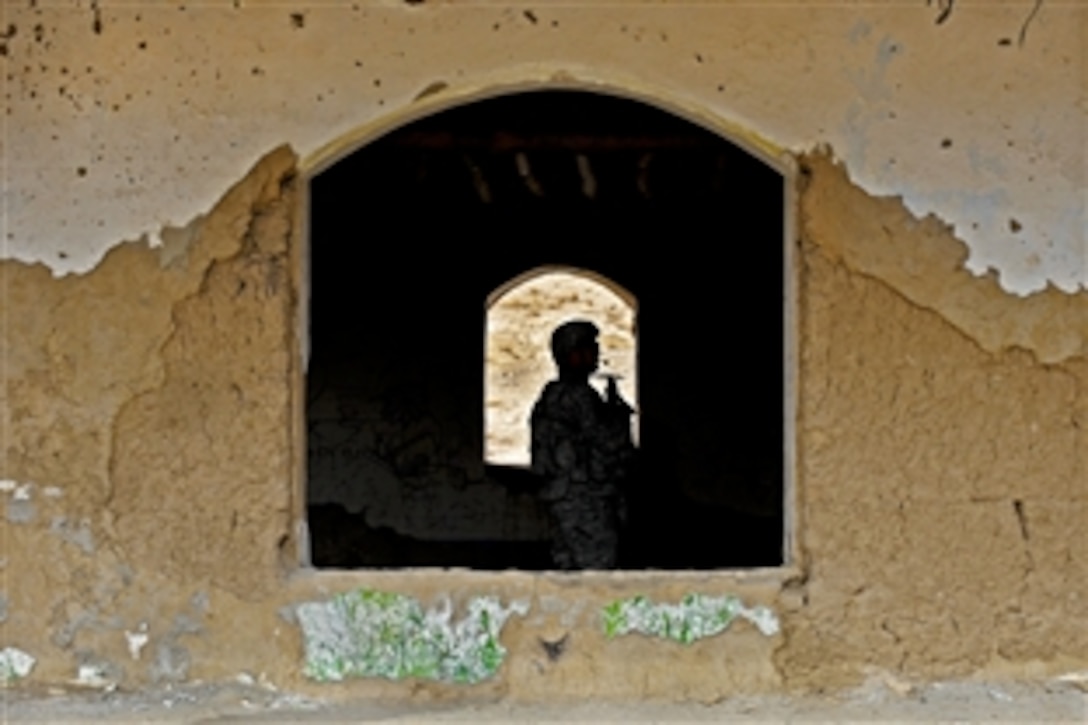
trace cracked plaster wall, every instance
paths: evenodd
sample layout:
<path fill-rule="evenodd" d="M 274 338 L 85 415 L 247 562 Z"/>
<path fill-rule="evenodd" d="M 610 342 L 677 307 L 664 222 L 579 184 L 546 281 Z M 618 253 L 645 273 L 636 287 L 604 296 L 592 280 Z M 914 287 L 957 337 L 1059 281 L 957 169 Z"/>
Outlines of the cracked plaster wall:
<path fill-rule="evenodd" d="M 873 199 L 849 182 L 843 169 L 818 156 L 804 160 L 800 257 L 801 353 L 799 412 L 800 538 L 808 579 L 799 616 L 787 619 L 787 645 L 777 652 L 778 663 L 800 682 L 850 681 L 859 662 L 912 675 L 957 676 L 983 669 L 1037 671 L 1064 660 L 1083 659 L 1088 614 L 1086 517 L 1088 433 L 1088 361 L 1084 355 L 1088 299 L 1051 292 L 1024 301 L 1002 294 L 992 279 L 973 279 L 958 267 L 963 248 L 936 219 L 914 220 L 896 199 Z M 920 256 L 894 253 L 906 245 L 926 252 Z"/>
<path fill-rule="evenodd" d="M 19 483 L 2 491 L 5 620 L 0 623 L 0 644 L 35 656 L 34 681 L 71 681 L 82 668 L 132 684 L 218 677 L 259 669 L 285 683 L 298 682 L 301 647 L 297 627 L 278 616 L 281 606 L 358 585 L 358 577 L 284 576 L 295 561 L 291 522 L 300 505 L 293 497 L 294 317 L 298 305 L 297 158 L 287 148 L 268 153 L 249 173 L 239 170 L 285 138 L 308 150 L 377 116 L 381 105 L 402 106 L 436 63 L 452 78 L 502 79 L 481 70 L 493 51 L 481 52 L 457 74 L 457 49 L 439 42 L 428 59 L 359 55 L 365 64 L 397 63 L 392 75 L 369 73 L 363 100 L 350 111 L 312 113 L 316 99 L 276 115 L 266 112 L 288 92 L 244 93 L 240 79 L 213 79 L 214 36 L 237 9 L 103 8 L 101 34 L 92 30 L 92 12 L 4 5 L 20 31 L 6 42 L 7 90 L 15 93 L 7 141 L 7 254 L 20 260 L 3 263 L 3 480 Z M 799 384 L 797 519 L 800 577 L 784 585 L 711 578 L 589 577 L 583 587 L 529 574 L 366 575 L 373 584 L 430 600 L 497 592 L 529 600 L 530 616 L 508 626 L 509 666 L 479 691 L 518 698 L 591 695 L 714 699 L 729 691 L 850 684 L 874 667 L 921 678 L 988 672 L 1031 675 L 1084 666 L 1088 612 L 1084 470 L 1088 449 L 1088 300 L 1052 289 L 1020 299 L 1001 288 L 1007 278 L 973 277 L 965 258 L 997 252 L 1003 271 L 1020 269 L 1007 239 L 965 248 L 942 221 L 915 218 L 898 199 L 873 197 L 823 153 L 802 158 L 798 268 Z M 677 600 L 689 590 L 719 595 L 723 586 L 779 611 L 783 632 L 768 639 L 747 627 L 685 648 L 635 637 L 605 643 L 597 614 L 606 602 L 652 589 L 656 598 Z M 264 56 L 261 75 L 239 59 L 228 70 L 266 80 L 293 65 L 313 95 L 321 66 L 346 52 L 299 33 L 333 23 L 331 11 L 305 10 L 300 28 L 283 7 L 247 6 L 252 26 L 225 46 Z M 519 53 L 537 53 L 546 72 L 522 68 L 520 77 L 549 77 L 563 52 L 525 34 L 552 30 L 550 15 L 486 8 L 424 7 L 366 6 L 368 21 L 412 45 L 459 27 L 467 40 L 486 11 L 500 26 L 518 23 Z M 989 12 L 967 4 L 955 21 L 988 52 L 1023 53 L 1028 81 L 1044 59 L 1079 49 L 1080 11 L 1052 4 L 1022 50 L 996 45 L 1017 19 L 1017 5 Z M 1004 130 L 1041 152 L 1040 165 L 1072 137 L 1061 123 L 1033 141 L 1024 118 L 1061 121 L 1066 76 L 1059 74 L 1029 116 L 1032 99 L 990 110 Z M 657 63 L 667 43 L 727 42 L 738 23 L 692 25 L 690 14 L 651 17 L 644 8 L 623 22 Z M 764 13 L 723 6 L 712 11 L 793 30 L 771 43 L 744 42 L 750 61 L 732 65 L 742 75 L 786 38 L 847 27 L 841 15 L 782 10 Z M 680 78 L 678 97 L 719 98 L 706 63 L 722 49 L 683 69 L 666 62 L 649 74 L 657 81 Z M 727 114 L 770 137 L 790 139 L 787 116 L 748 93 L 731 102 L 751 108 Z M 1080 279 L 1075 236 L 1054 233 L 1038 279 Z M 29 98 L 42 74 L 80 71 L 80 104 Z M 208 207 L 206 215 L 163 235 L 162 247 L 114 239 Z M 918 34 L 946 32 L 896 10 L 873 9 L 871 26 Z M 911 134 L 925 135 L 934 123 L 963 124 L 957 105 L 912 108 Z M 1013 185 L 996 212 L 1024 208 L 1045 219 L 1050 203 Z M 354 691 L 456 698 L 449 689 L 364 682 Z M 148 171 L 127 195 L 122 182 L 92 175 L 120 170 L 115 151 Z M 177 103 L 142 100 L 128 113 L 93 102 L 168 91 Z M 962 176 L 952 166 L 943 181 L 983 194 L 987 175 Z M 146 40 L 136 24 L 153 20 L 161 34 L 192 38 L 175 46 Z M 600 31 L 617 13 L 593 6 L 577 18 Z M 538 644 L 572 634 L 567 654 L 552 662 Z M 190 140 L 162 146 L 163 128 L 184 130 Z M 159 75 L 191 72 L 203 81 L 164 83 Z M 75 148 L 88 155 L 85 176 L 71 168 Z M 286 43 L 303 43 L 310 55 L 275 54 Z M 243 177 L 214 207 L 200 201 Z M 128 636 L 147 631 L 147 645 L 133 653 Z M 1081 203 L 1058 188 L 1053 197 L 1073 210 Z M 916 176 L 886 177 L 908 192 Z M 1021 151 L 1003 151 L 1010 165 L 1026 163 Z M 978 131 L 980 144 L 1004 136 Z"/>
<path fill-rule="evenodd" d="M 379 0 L 317 6 L 255 0 L 192 4 L 49 3 L 27 0 L 0 7 L 8 137 L 4 145 L 8 174 L 20 181 L 6 191 L 5 257 L 43 262 L 56 274 L 87 271 L 120 239 L 159 238 L 162 224 L 182 225 L 206 208 L 256 157 L 285 141 L 311 161 L 322 161 L 326 145 L 422 98 L 422 105 L 487 89 L 565 77 L 656 96 L 667 92 L 682 108 L 758 134 L 763 144 L 799 152 L 829 142 L 870 193 L 900 195 L 917 216 L 932 212 L 953 223 L 970 250 L 964 263 L 975 273 L 996 269 L 1003 288 L 1022 294 L 1053 284 L 1068 292 L 1088 283 L 1085 245 L 1084 164 L 1084 7 L 1077 3 L 1046 2 L 1033 14 L 1033 2 L 959 2 L 941 24 L 938 9 L 924 0 L 856 6 L 822 2 L 769 7 L 750 3 L 646 3 L 624 8 L 596 0 L 557 6 Z"/>
<path fill-rule="evenodd" d="M 265 601 L 280 580 L 279 557 L 289 531 L 291 453 L 289 411 L 296 281 L 286 260 L 295 209 L 294 155 L 284 149 L 271 153 L 172 249 L 151 249 L 139 242 L 113 248 L 93 274 L 55 279 L 40 265 L 5 264 L 0 272 L 5 293 L 4 479 L 22 482 L 8 497 L 3 542 L 4 577 L 10 610 L 2 637 L 43 655 L 36 673 L 54 680 L 73 679 L 77 663 L 99 678 L 161 681 L 185 678 L 191 658 L 181 642 L 216 629 L 199 621 L 217 612 L 198 591 L 212 590 L 218 606 L 226 600 Z M 138 632 L 147 627 L 150 642 L 141 661 L 129 653 L 125 632 Z M 15 503 L 33 503 L 33 515 L 16 520 L 10 515 Z M 204 603 L 188 614 L 191 595 Z M 215 635 L 220 646 L 235 635 Z"/>

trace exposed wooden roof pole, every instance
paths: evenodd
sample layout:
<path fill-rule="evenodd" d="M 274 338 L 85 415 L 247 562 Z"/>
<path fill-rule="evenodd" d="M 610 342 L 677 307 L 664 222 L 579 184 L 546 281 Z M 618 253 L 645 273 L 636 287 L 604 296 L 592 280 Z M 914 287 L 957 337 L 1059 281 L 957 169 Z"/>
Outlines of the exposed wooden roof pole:
<path fill-rule="evenodd" d="M 595 151 L 720 150 L 722 140 L 708 134 L 672 135 L 603 135 L 581 134 L 542 134 L 501 131 L 491 134 L 462 134 L 446 131 L 403 131 L 391 134 L 382 140 L 383 144 L 397 147 L 440 150 L 463 150 L 495 152 L 543 150 L 586 152 Z"/>

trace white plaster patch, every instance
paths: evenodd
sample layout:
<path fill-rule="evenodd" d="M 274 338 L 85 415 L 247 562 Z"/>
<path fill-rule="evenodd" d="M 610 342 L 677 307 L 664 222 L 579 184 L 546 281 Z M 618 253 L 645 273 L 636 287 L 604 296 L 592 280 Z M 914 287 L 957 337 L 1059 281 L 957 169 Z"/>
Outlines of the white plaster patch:
<path fill-rule="evenodd" d="M 716 635 L 726 630 L 737 617 L 752 623 L 764 636 L 773 636 L 779 632 L 780 626 L 776 615 L 765 606 L 746 607 L 736 596 L 710 597 L 699 594 L 688 594 L 677 604 L 655 604 L 642 595 L 615 601 L 604 608 L 603 614 L 605 635 L 611 638 L 632 633 L 639 633 L 673 640 L 687 644 L 699 639 Z"/>
<path fill-rule="evenodd" d="M 23 651 L 13 647 L 7 647 L 0 651 L 0 682 L 26 677 L 32 670 L 36 662 L 35 658 Z"/>
<path fill-rule="evenodd" d="M 98 664 L 83 664 L 78 667 L 75 684 L 87 687 L 107 689 L 107 691 L 111 691 L 116 688 L 116 683 L 110 677 L 105 667 Z"/>
<path fill-rule="evenodd" d="M 64 494 L 61 488 L 54 486 L 45 486 L 42 492 L 46 497 L 51 498 L 59 498 Z"/>
<path fill-rule="evenodd" d="M 742 606 L 737 610 L 737 615 L 755 625 L 762 634 L 768 636 L 772 636 L 776 634 L 780 631 L 780 623 L 773 611 L 766 607 L 758 606 L 750 609 Z"/>
<path fill-rule="evenodd" d="M 1056 678 L 1057 681 L 1071 685 L 1084 692 L 1088 692 L 1088 670 L 1082 670 L 1065 673 Z"/>
<path fill-rule="evenodd" d="M 10 493 L 10 499 L 7 503 L 5 515 L 8 521 L 12 523 L 29 523 L 35 518 L 37 511 L 31 500 L 31 491 L 34 485 L 33 483 L 21 483 L 11 480 L 1 480 L 0 485 L 0 491 Z"/>
<path fill-rule="evenodd" d="M 137 632 L 133 632 L 125 630 L 124 634 L 127 642 L 129 653 L 133 660 L 139 660 L 142 649 L 149 642 L 149 636 L 147 633 L 147 624 L 142 622 Z"/>
<path fill-rule="evenodd" d="M 466 616 L 453 622 L 453 607 L 448 599 L 426 613 L 416 599 L 398 594 L 362 589 L 337 595 L 328 601 L 302 603 L 297 610 L 305 645 L 305 675 L 318 681 L 340 681 L 348 677 L 384 677 L 390 679 L 416 678 L 472 684 L 493 676 L 505 658 L 506 650 L 499 641 L 499 634 L 507 619 L 514 614 L 524 616 L 529 610 L 528 603 L 515 601 L 504 608 L 496 597 L 477 597 L 469 602 Z"/>

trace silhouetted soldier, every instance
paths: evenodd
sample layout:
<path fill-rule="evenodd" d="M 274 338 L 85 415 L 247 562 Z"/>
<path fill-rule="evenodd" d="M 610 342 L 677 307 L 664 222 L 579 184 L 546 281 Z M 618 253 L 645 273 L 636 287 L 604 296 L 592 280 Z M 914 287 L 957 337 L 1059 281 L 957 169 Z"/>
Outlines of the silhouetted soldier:
<path fill-rule="evenodd" d="M 553 332 L 551 342 L 552 353 L 558 368 L 558 378 L 545 385 L 533 409 L 531 419 L 532 470 L 545 480 L 540 496 L 548 506 L 552 531 L 552 556 L 554 565 L 560 569 L 607 569 L 616 567 L 619 525 L 626 512 L 621 486 L 634 452 L 630 427 L 631 408 L 618 393 L 614 378 L 610 378 L 606 398 L 602 398 L 587 380 L 597 369 L 599 360 L 598 329 L 592 322 L 577 320 L 562 324 Z"/>

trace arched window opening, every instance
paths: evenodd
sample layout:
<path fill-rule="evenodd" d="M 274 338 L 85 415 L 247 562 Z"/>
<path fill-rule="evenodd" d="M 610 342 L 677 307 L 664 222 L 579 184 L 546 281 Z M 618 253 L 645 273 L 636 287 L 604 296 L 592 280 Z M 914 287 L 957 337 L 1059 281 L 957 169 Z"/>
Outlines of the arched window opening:
<path fill-rule="evenodd" d="M 311 562 L 325 568 L 443 567 L 551 569 L 549 522 L 528 464 L 528 408 L 552 372 L 547 336 L 562 317 L 591 317 L 603 329 L 603 369 L 621 374 L 624 398 L 637 404 L 638 470 L 628 489 L 629 517 L 620 539 L 620 569 L 714 569 L 783 565 L 792 409 L 785 342 L 790 288 L 785 255 L 787 178 L 726 139 L 677 117 L 634 101 L 591 93 L 550 91 L 510 95 L 461 106 L 406 125 L 359 149 L 311 178 L 309 189 L 309 355 L 306 373 L 306 498 Z"/>
<path fill-rule="evenodd" d="M 487 464 L 527 468 L 530 463 L 528 419 L 535 399 L 546 382 L 556 374 L 549 346 L 552 330 L 570 319 L 585 319 L 595 323 L 601 332 L 601 375 L 593 376 L 589 382 L 603 395 L 605 385 L 604 374 L 615 375 L 622 397 L 633 404 L 632 436 L 638 442 L 637 304 L 633 295 L 612 281 L 586 270 L 558 267 L 542 267 L 520 275 L 492 292 L 487 301 L 484 399 L 485 425 L 484 457 Z"/>

